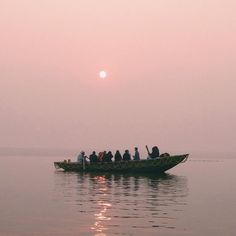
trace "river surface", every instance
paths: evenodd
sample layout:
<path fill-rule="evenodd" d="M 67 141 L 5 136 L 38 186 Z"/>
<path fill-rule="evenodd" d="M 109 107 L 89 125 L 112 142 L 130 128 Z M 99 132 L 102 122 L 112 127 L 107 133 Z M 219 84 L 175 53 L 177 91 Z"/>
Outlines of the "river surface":
<path fill-rule="evenodd" d="M 210 236 L 235 235 L 236 201 L 236 184 L 235 177 L 236 155 L 207 154 L 203 155 L 192 154 L 188 161 L 170 170 L 164 175 L 160 177 L 149 175 L 106 174 L 102 175 L 90 174 L 68 173 L 54 169 L 53 162 L 64 158 L 29 156 L 14 156 L 0 157 L 1 162 L 0 183 L 0 236 L 106 236 L 115 235 L 130 236 L 153 235 L 170 236 L 181 235 L 196 236 L 203 235 Z"/>

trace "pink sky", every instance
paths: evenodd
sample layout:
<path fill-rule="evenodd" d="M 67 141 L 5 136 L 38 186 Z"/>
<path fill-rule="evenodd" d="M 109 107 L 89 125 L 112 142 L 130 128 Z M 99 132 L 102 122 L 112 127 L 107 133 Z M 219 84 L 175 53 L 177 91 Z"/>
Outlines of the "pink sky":
<path fill-rule="evenodd" d="M 29 0 L 1 0 L 0 6 L 0 147 L 45 147 L 90 149 L 131 148 L 136 145 L 144 149 L 145 144 L 160 146 L 161 151 L 177 150 L 183 152 L 195 150 L 235 151 L 236 135 L 236 13 L 236 2 L 232 0 L 219 1 L 215 0 L 169 0 L 134 0 L 101 0 L 97 1 L 85 0 L 43 0 L 39 1 Z M 102 81 L 98 77 L 99 70 L 107 70 L 108 78 Z"/>

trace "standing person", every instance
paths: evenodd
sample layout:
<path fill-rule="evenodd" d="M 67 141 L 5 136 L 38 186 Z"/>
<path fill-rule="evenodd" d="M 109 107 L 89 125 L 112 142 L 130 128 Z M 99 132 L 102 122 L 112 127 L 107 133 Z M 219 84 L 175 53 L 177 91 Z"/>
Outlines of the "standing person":
<path fill-rule="evenodd" d="M 118 149 L 115 154 L 115 162 L 119 162 L 122 161 L 122 157 Z"/>
<path fill-rule="evenodd" d="M 83 151 L 81 151 L 79 155 L 77 157 L 77 162 L 81 163 L 82 164 L 85 159 L 85 152 Z"/>
<path fill-rule="evenodd" d="M 123 156 L 123 161 L 130 161 L 131 160 L 131 156 L 130 155 L 129 150 L 125 150 L 125 152 Z"/>
<path fill-rule="evenodd" d="M 136 161 L 140 160 L 140 155 L 137 147 L 135 147 L 134 151 L 135 149 L 135 153 L 133 157 L 133 160 L 137 160 Z"/>

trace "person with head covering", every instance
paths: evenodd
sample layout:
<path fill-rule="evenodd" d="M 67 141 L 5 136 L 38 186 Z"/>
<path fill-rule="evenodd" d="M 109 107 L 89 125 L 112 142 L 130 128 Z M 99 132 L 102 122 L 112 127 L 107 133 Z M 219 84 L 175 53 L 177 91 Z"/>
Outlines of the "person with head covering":
<path fill-rule="evenodd" d="M 157 146 L 154 146 L 152 149 L 152 153 L 149 154 L 150 158 L 153 159 L 158 158 L 160 155 L 159 150 Z"/>
<path fill-rule="evenodd" d="M 122 157 L 118 149 L 115 154 L 115 162 L 119 162 L 122 161 Z"/>
<path fill-rule="evenodd" d="M 79 155 L 77 157 L 77 162 L 82 163 L 83 163 L 83 162 L 85 159 L 85 152 L 83 151 L 81 151 Z"/>

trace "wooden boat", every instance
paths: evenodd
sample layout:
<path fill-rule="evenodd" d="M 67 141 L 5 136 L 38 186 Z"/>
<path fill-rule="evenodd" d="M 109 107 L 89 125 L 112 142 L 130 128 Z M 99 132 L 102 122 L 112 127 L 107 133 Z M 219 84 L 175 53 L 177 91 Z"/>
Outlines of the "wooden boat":
<path fill-rule="evenodd" d="M 115 172 L 138 173 L 150 173 L 161 174 L 177 165 L 186 161 L 189 155 L 190 154 L 185 154 L 181 155 L 177 155 L 157 158 L 158 159 L 149 159 L 137 161 L 129 161 L 113 162 L 91 163 L 82 163 L 66 161 L 60 162 L 54 162 L 55 168 L 59 169 L 63 169 L 64 171 L 87 172 L 109 172 L 113 173 Z"/>

